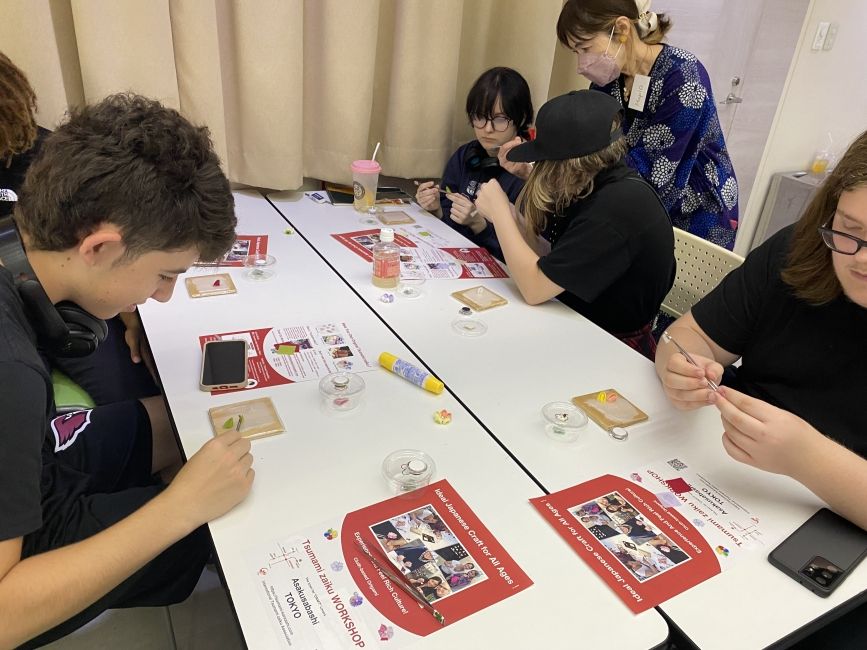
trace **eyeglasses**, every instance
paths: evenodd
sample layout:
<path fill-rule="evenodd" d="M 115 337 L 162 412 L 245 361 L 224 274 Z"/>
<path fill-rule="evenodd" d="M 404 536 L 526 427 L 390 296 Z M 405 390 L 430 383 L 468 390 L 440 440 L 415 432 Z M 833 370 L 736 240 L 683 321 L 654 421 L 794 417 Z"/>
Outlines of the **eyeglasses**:
<path fill-rule="evenodd" d="M 830 228 L 826 225 L 818 228 L 825 244 L 831 250 L 844 255 L 855 255 L 863 247 L 867 247 L 867 241 L 848 234 L 837 231 Z"/>
<path fill-rule="evenodd" d="M 490 119 L 482 116 L 473 116 L 470 121 L 474 128 L 483 129 L 490 122 L 494 131 L 498 132 L 502 132 L 507 130 L 513 121 L 509 118 L 505 116 L 496 116 Z"/>

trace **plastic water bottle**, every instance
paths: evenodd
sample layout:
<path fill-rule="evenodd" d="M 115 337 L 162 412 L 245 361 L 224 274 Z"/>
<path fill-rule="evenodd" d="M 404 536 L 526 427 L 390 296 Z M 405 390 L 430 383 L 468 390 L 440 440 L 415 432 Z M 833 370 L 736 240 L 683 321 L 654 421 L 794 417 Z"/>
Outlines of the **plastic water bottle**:
<path fill-rule="evenodd" d="M 372 280 L 374 285 L 381 288 L 397 288 L 400 277 L 400 248 L 394 241 L 394 232 L 392 228 L 380 228 L 380 241 L 372 247 L 373 263 L 373 275 Z"/>

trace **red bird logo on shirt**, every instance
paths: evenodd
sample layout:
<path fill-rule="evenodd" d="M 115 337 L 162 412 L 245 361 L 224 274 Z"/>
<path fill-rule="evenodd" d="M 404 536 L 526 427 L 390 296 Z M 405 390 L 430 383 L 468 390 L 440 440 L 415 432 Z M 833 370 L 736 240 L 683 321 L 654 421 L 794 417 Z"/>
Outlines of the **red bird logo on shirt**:
<path fill-rule="evenodd" d="M 90 424 L 90 420 L 92 409 L 77 411 L 54 418 L 51 422 L 51 428 L 54 434 L 55 440 L 55 452 L 61 451 L 71 446 L 76 440 L 78 435 Z"/>

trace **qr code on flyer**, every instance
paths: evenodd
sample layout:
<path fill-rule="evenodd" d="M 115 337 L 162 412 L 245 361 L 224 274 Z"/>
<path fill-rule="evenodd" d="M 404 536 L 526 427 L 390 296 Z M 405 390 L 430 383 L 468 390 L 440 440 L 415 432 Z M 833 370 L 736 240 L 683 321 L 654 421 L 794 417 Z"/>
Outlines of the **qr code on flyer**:
<path fill-rule="evenodd" d="M 681 461 L 677 459 L 673 459 L 667 462 L 671 467 L 678 471 L 682 470 L 687 468 L 687 465 Z"/>

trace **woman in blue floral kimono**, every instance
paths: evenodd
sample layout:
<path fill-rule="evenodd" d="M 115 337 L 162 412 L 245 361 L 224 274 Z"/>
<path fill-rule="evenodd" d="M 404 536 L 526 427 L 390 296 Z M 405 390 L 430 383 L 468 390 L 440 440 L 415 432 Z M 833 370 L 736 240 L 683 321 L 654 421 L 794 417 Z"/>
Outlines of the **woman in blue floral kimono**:
<path fill-rule="evenodd" d="M 672 25 L 667 18 L 649 11 L 650 0 L 569 0 L 562 10 L 557 27 L 558 39 L 578 55 L 579 69 L 598 89 L 609 93 L 621 102 L 625 110 L 623 128 L 629 148 L 627 162 L 654 186 L 668 211 L 674 225 L 729 249 L 733 247 L 738 218 L 738 186 L 720 124 L 708 74 L 701 62 L 689 52 L 660 42 Z"/>
<path fill-rule="evenodd" d="M 660 42 L 672 26 L 667 16 L 649 11 L 650 0 L 567 0 L 561 12 L 557 26 L 558 39 L 578 56 L 578 71 L 592 82 L 592 87 L 613 95 L 625 109 L 622 127 L 629 149 L 625 161 L 656 189 L 675 226 L 729 249 L 733 248 L 738 220 L 738 185 L 721 127 L 707 71 L 692 53 Z M 513 145 L 509 143 L 499 150 L 502 159 Z M 508 170 L 518 176 L 529 170 Z"/>

